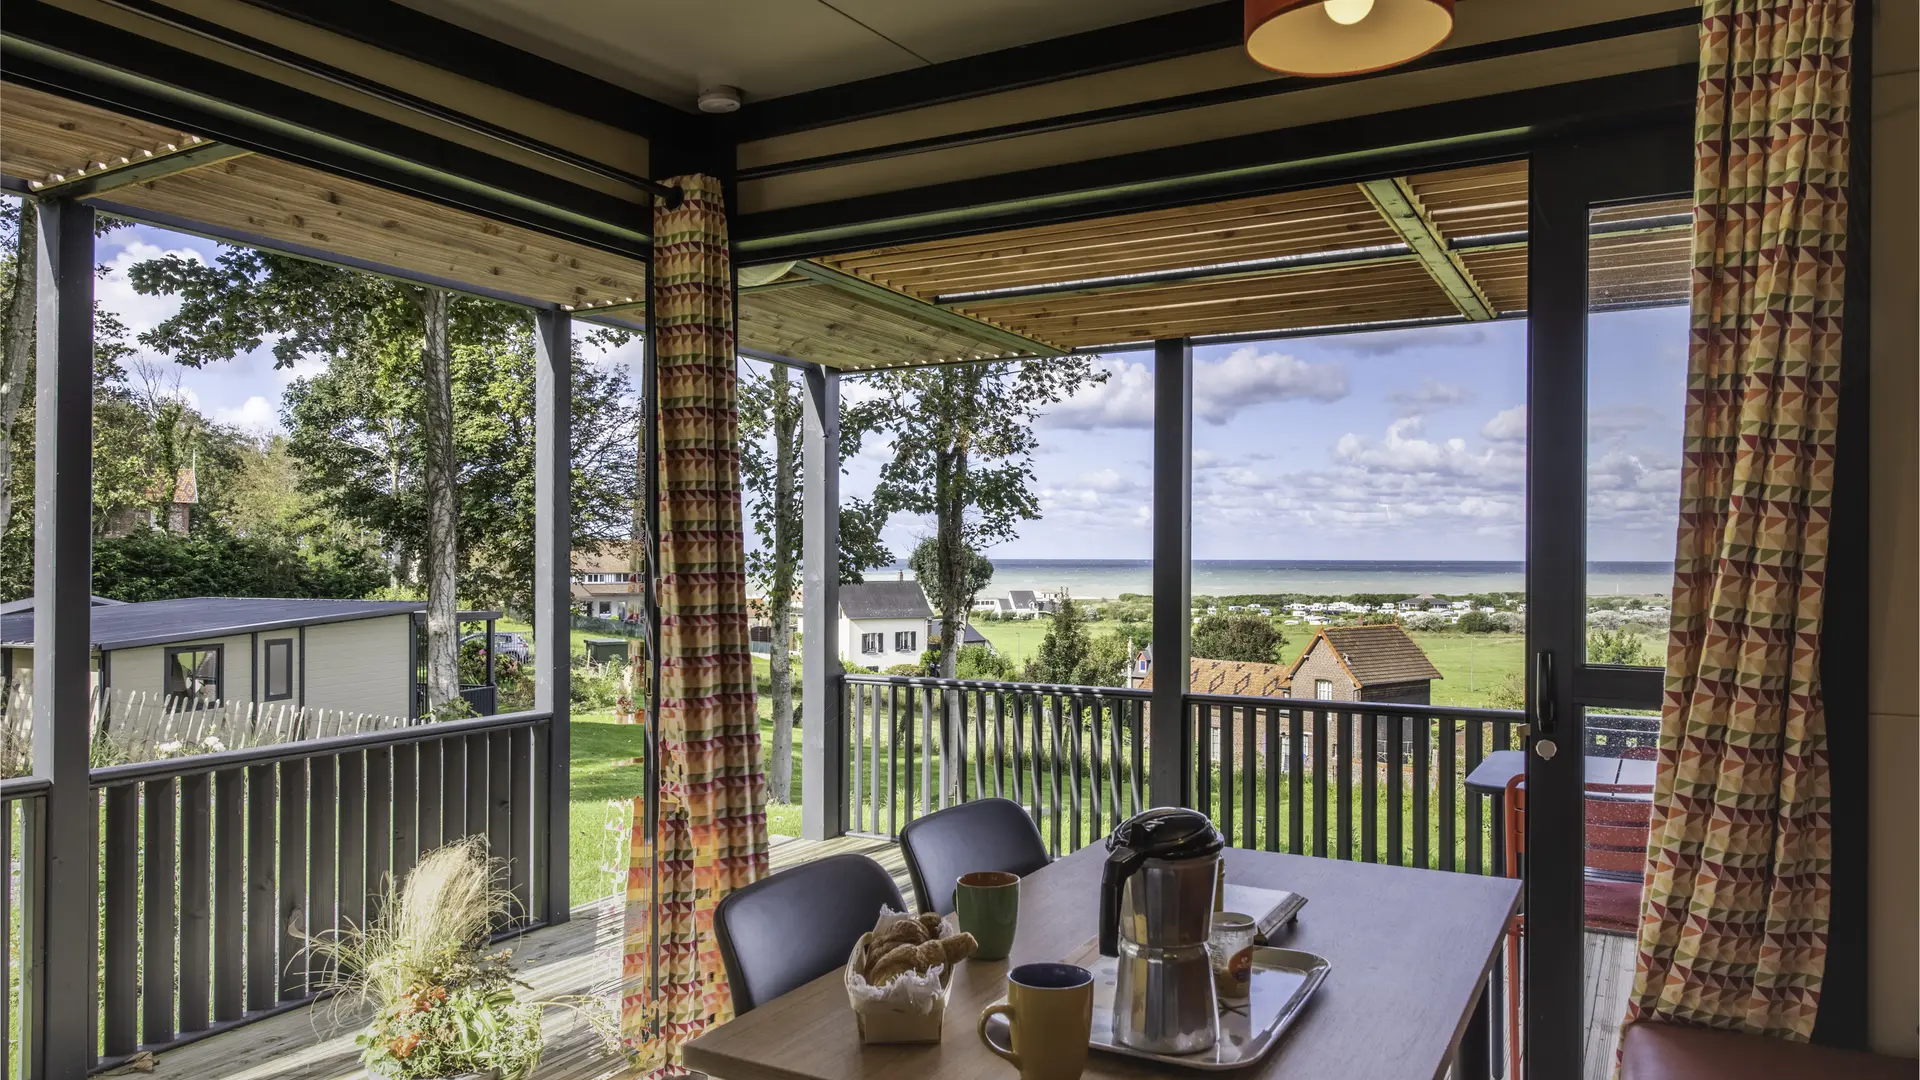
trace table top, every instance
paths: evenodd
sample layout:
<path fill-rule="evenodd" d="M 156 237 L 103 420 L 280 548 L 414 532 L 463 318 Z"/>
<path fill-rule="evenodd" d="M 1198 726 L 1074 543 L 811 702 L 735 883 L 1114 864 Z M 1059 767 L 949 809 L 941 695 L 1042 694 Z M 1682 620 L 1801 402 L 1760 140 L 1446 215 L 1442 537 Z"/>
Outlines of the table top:
<path fill-rule="evenodd" d="M 1650 760 L 1588 756 L 1583 757 L 1586 783 L 1646 787 L 1650 793 L 1655 780 L 1656 763 Z M 1524 750 L 1501 750 L 1489 753 L 1467 776 L 1464 786 L 1477 792 L 1500 794 L 1511 778 L 1523 774 L 1526 766 Z"/>
<path fill-rule="evenodd" d="M 1294 928 L 1275 944 L 1320 954 L 1331 962 L 1329 978 L 1278 1047 L 1260 1064 L 1235 1072 L 1247 1080 L 1270 1077 L 1438 1078 L 1445 1074 L 1519 899 L 1520 883 L 1514 880 L 1232 849 L 1226 853 L 1229 882 L 1298 891 L 1310 900 Z M 1096 844 L 1023 879 L 1018 930 L 1009 962 L 965 961 L 954 977 L 940 1044 L 861 1047 L 839 969 L 691 1041 L 684 1050 L 687 1066 L 729 1080 L 843 1080 L 1013 1080 L 1013 1069 L 986 1049 L 975 1032 L 979 1012 L 1004 993 L 1007 965 L 1066 958 L 1096 934 L 1098 885 L 1105 852 Z M 1096 1052 L 1089 1059 L 1086 1077 L 1137 1077 L 1177 1072 L 1149 1062 Z"/>

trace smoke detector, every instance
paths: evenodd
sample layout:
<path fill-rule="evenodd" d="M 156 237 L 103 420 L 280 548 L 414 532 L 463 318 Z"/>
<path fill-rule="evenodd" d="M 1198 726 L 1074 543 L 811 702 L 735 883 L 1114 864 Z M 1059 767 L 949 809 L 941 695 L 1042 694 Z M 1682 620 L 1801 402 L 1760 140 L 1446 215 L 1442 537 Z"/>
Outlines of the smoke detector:
<path fill-rule="evenodd" d="M 697 96 L 697 105 L 701 112 L 713 114 L 733 113 L 741 107 L 741 91 L 736 87 L 725 85 L 716 85 L 702 89 Z"/>

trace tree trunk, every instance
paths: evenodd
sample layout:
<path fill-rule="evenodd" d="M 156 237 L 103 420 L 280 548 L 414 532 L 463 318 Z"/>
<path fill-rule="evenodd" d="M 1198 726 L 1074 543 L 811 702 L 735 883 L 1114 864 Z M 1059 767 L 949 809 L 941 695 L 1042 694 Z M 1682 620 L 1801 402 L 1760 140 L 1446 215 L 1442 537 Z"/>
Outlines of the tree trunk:
<path fill-rule="evenodd" d="M 936 532 L 941 589 L 939 618 L 941 629 L 938 672 L 942 679 L 954 679 L 957 674 L 957 655 L 964 632 L 961 621 L 971 558 L 964 531 L 971 431 L 957 421 L 948 431 L 949 441 L 940 454 L 936 468 L 937 501 Z M 962 702 L 959 694 L 942 694 L 943 704 L 941 751 L 946 775 L 946 795 L 951 802 L 959 802 L 965 764 Z M 971 372 L 955 371 L 954 378 L 969 379 Z"/>
<path fill-rule="evenodd" d="M 13 511 L 13 435 L 26 387 L 32 380 L 32 365 L 35 348 L 35 320 L 37 289 L 37 225 L 34 202 L 24 198 L 21 202 L 13 287 L 5 317 L 5 336 L 0 342 L 0 536 L 4 536 L 9 528 Z"/>
<path fill-rule="evenodd" d="M 448 338 L 448 293 L 430 288 L 418 293 L 425 328 L 422 351 L 423 400 L 427 526 L 425 560 L 427 592 L 427 683 L 429 712 L 436 712 L 460 698 L 457 605 L 457 502 L 450 353 Z M 567 648 L 565 636 L 542 645 L 548 648 Z"/>
<path fill-rule="evenodd" d="M 790 511 L 795 501 L 797 459 L 799 455 L 799 411 L 797 399 L 791 398 L 787 370 L 781 365 L 771 365 L 772 394 L 770 402 L 774 451 L 774 522 L 770 579 L 766 596 L 772 628 L 769 660 L 773 731 L 768 774 L 768 801 L 785 804 L 791 801 L 793 720 L 791 657 L 791 601 L 798 564 L 798 516 Z M 802 718 L 817 723 L 822 718 Z"/>

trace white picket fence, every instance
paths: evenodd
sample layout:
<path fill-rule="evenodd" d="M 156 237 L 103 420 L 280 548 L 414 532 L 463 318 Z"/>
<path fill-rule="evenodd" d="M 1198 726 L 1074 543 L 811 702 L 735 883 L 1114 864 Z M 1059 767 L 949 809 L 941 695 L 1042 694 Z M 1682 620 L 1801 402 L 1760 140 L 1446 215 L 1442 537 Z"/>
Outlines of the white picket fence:
<path fill-rule="evenodd" d="M 418 722 L 404 717 L 344 710 L 301 707 L 290 702 L 198 701 L 147 692 L 95 688 L 90 701 L 90 732 L 95 766 L 162 759 L 296 741 L 396 729 Z M 10 688 L 0 709 L 0 776 L 25 775 L 31 771 L 30 746 L 32 691 L 30 680 L 18 679 Z"/>

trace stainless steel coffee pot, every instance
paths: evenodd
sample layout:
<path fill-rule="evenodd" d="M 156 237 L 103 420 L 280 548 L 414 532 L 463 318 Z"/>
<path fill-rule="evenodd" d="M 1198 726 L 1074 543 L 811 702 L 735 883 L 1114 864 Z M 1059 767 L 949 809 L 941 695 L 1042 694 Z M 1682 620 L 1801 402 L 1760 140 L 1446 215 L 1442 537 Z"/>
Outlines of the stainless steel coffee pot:
<path fill-rule="evenodd" d="M 1108 857 L 1102 877 L 1100 953 L 1118 958 L 1113 1009 L 1115 1041 L 1141 1050 L 1165 1054 L 1193 1053 L 1213 1047 L 1219 1034 L 1216 1001 L 1207 948 L 1223 838 L 1205 814 L 1183 808 L 1154 808 L 1123 822 L 1107 840 Z"/>

